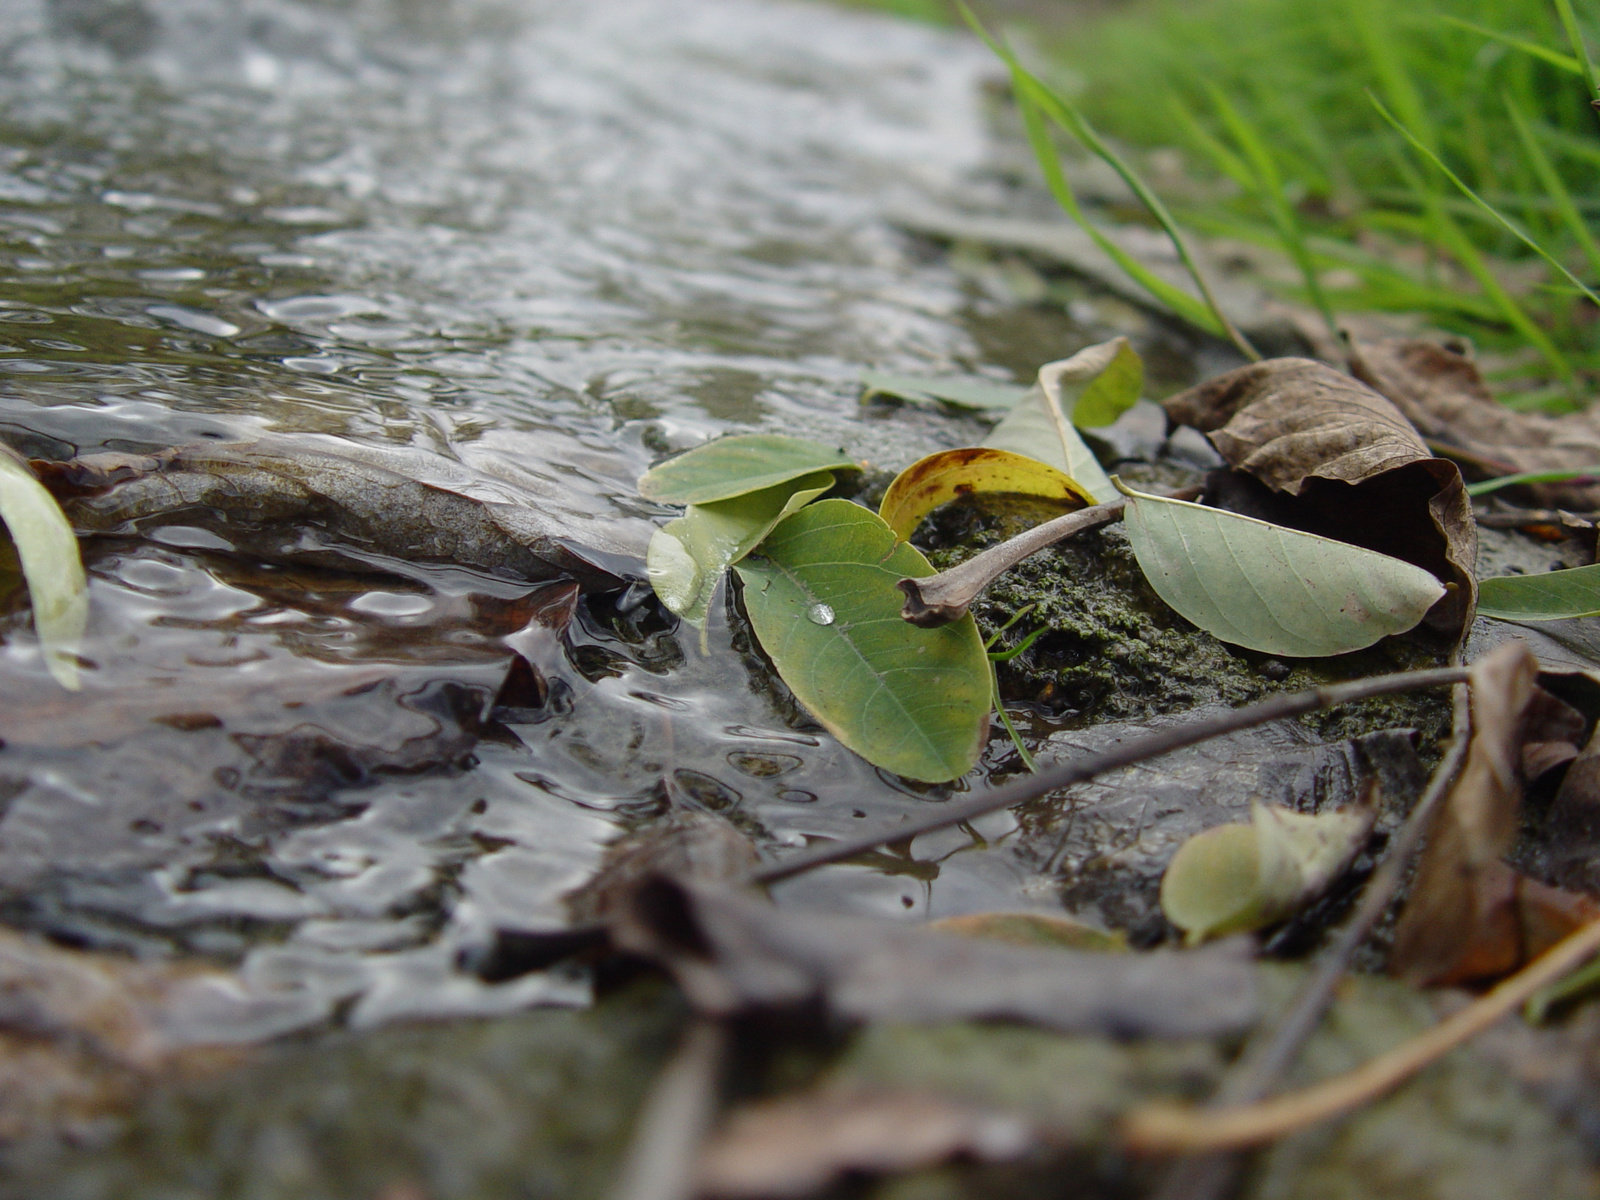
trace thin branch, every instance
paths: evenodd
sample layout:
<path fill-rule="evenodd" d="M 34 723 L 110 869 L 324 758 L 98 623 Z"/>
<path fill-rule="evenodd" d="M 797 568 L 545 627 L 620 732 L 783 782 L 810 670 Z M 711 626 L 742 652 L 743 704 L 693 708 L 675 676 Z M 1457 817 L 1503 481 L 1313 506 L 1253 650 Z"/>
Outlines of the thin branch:
<path fill-rule="evenodd" d="M 1361 896 L 1358 906 L 1294 998 L 1284 1016 L 1264 1038 L 1254 1040 L 1221 1085 L 1208 1110 L 1225 1109 L 1262 1100 L 1274 1090 L 1331 1005 L 1335 991 L 1353 955 L 1387 909 L 1399 889 L 1411 859 L 1465 760 L 1471 736 L 1471 712 L 1467 687 L 1457 685 L 1454 700 L 1453 738 L 1450 746 Z M 1211 1153 L 1185 1159 L 1175 1164 L 1150 1200 L 1217 1200 L 1227 1192 L 1238 1162 L 1228 1153 Z"/>
<path fill-rule="evenodd" d="M 1026 802 L 1113 770 L 1243 729 L 1363 699 L 1461 683 L 1467 679 L 1466 668 L 1450 667 L 1379 676 L 1274 696 L 1253 705 L 1162 729 L 1071 761 L 1041 766 L 1038 773 L 960 802 L 947 803 L 932 814 L 876 832 L 816 846 L 752 872 L 751 882 L 769 885 L 817 867 L 851 858 L 889 843 L 903 841 Z"/>
<path fill-rule="evenodd" d="M 698 1017 L 689 1026 L 680 1045 L 657 1078 L 638 1115 L 633 1136 L 610 1200 L 692 1200 L 698 1193 L 697 1171 L 701 1149 L 715 1113 L 718 1085 L 727 1051 L 728 1032 L 724 1022 Z"/>
<path fill-rule="evenodd" d="M 1416 1037 L 1353 1070 L 1310 1087 L 1260 1103 L 1209 1111 L 1173 1104 L 1152 1104 L 1134 1111 L 1122 1127 L 1124 1145 L 1140 1153 L 1175 1153 L 1242 1148 L 1262 1144 L 1340 1115 L 1378 1098 L 1430 1063 L 1497 1023 L 1546 986 L 1553 984 L 1600 951 L 1600 919 L 1581 927 L 1538 959 L 1465 1008 Z"/>

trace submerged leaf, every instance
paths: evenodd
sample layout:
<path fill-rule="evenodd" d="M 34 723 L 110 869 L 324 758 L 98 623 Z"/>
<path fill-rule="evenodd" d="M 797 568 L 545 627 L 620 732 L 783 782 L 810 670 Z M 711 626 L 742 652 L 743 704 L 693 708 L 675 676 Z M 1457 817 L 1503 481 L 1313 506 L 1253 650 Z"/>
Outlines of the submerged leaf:
<path fill-rule="evenodd" d="M 972 447 L 938 452 L 911 464 L 894 479 L 880 504 L 879 513 L 900 541 L 908 539 L 922 518 L 939 506 L 966 495 L 983 492 L 1023 494 L 1063 503 L 1069 511 L 1094 503 L 1086 491 L 1061 471 L 1035 458 L 1007 450 L 984 447 Z"/>
<path fill-rule="evenodd" d="M 1374 819 L 1374 808 L 1364 804 L 1332 812 L 1310 815 L 1254 802 L 1251 824 L 1230 824 L 1209 829 L 1190 838 L 1173 857 L 1161 882 L 1161 905 L 1166 916 L 1195 942 L 1229 933 L 1254 930 L 1286 918 L 1323 891 L 1347 867 L 1367 837 Z"/>
<path fill-rule="evenodd" d="M 860 378 L 864 388 L 863 402 L 885 395 L 920 403 L 940 402 L 971 410 L 1009 411 L 1028 391 L 1026 386 L 1004 383 L 979 376 L 954 376 L 936 377 L 879 373 L 866 373 Z"/>
<path fill-rule="evenodd" d="M 1488 578 L 1480 581 L 1478 613 L 1482 616 L 1511 621 L 1543 621 L 1600 615 L 1600 564 L 1539 574 Z"/>
<path fill-rule="evenodd" d="M 16 547 L 31 599 L 35 624 L 48 670 L 62 687 L 75 691 L 80 687 L 75 653 L 87 623 L 88 605 L 86 581 L 76 537 L 60 506 L 20 458 L 7 448 L 0 455 L 0 516 Z"/>
<path fill-rule="evenodd" d="M 1414 627 L 1446 590 L 1430 572 L 1407 562 L 1355 546 L 1197 504 L 1122 489 L 1129 499 L 1124 520 L 1132 548 L 1148 580 L 1161 598 L 1191 622 L 1223 641 L 1267 653 L 1299 657 L 1317 657 L 1353 651 Z"/>
<path fill-rule="evenodd" d="M 696 627 L 705 621 L 713 594 L 725 571 L 754 548 L 784 518 L 830 489 L 835 479 L 831 472 L 818 472 L 775 486 L 722 501 L 690 505 L 684 515 L 655 532 L 647 556 L 647 574 L 658 596 L 670 610 Z"/>
<path fill-rule="evenodd" d="M 658 464 L 639 479 L 640 496 L 667 504 L 704 504 L 741 496 L 821 471 L 840 469 L 859 469 L 860 464 L 837 450 L 809 440 L 774 434 L 749 434 L 718 438 Z"/>
<path fill-rule="evenodd" d="M 958 778 L 975 764 L 987 734 L 991 695 L 990 667 L 971 617 L 937 629 L 920 629 L 901 620 L 899 578 L 928 576 L 933 570 L 914 546 L 896 542 L 891 529 L 872 512 L 844 500 L 822 500 L 784 519 L 753 555 L 735 566 L 744 586 L 744 604 L 757 637 L 786 684 L 813 715 L 845 745 L 874 764 L 915 779 L 937 782 Z"/>
<path fill-rule="evenodd" d="M 1080 484 L 1097 503 L 1115 499 L 1115 492 L 1097 460 L 1074 428 L 1074 424 L 1106 425 L 1137 401 L 1142 384 L 1142 363 L 1123 337 L 1083 349 L 1068 359 L 1041 367 L 1036 385 L 996 427 L 985 441 L 984 446 L 1012 451 L 1050 464 Z"/>

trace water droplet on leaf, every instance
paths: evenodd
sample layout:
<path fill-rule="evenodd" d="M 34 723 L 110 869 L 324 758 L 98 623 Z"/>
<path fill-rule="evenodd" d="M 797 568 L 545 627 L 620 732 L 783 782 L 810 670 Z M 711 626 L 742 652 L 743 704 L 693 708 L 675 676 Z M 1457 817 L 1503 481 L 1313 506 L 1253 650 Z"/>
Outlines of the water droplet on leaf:
<path fill-rule="evenodd" d="M 820 625 L 831 625 L 835 619 L 835 613 L 831 606 L 821 602 L 811 605 L 807 612 L 808 618 L 813 622 Z"/>

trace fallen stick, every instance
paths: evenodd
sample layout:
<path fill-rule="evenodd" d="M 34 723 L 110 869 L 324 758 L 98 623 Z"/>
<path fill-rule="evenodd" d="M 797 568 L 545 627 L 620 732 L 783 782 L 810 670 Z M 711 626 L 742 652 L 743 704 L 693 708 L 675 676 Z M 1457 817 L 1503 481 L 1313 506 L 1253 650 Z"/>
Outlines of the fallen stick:
<path fill-rule="evenodd" d="M 1236 731 L 1354 701 L 1464 682 L 1469 674 L 1463 667 L 1447 667 L 1379 676 L 1274 696 L 1246 707 L 1163 729 L 1070 761 L 1041 765 L 1037 773 L 963 801 L 946 803 L 927 816 L 875 832 L 819 845 L 757 869 L 750 877 L 751 883 L 771 884 L 820 866 L 841 861 L 890 843 L 904 841 L 1037 798 L 1104 773 Z"/>
<path fill-rule="evenodd" d="M 1378 1098 L 1441 1056 L 1488 1029 L 1547 986 L 1553 984 L 1600 951 L 1600 919 L 1578 929 L 1539 958 L 1477 1000 L 1425 1032 L 1353 1070 L 1304 1089 L 1261 1102 L 1211 1110 L 1170 1103 L 1149 1104 L 1133 1111 L 1122 1125 L 1122 1142 L 1135 1153 L 1164 1154 L 1247 1148 L 1264 1143 L 1343 1114 Z"/>

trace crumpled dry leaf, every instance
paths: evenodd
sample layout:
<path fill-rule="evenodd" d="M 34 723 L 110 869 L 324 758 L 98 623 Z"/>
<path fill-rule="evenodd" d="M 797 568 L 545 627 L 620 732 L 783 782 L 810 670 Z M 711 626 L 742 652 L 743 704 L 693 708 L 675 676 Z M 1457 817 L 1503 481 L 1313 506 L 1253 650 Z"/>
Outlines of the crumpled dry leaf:
<path fill-rule="evenodd" d="M 1473 666 L 1471 688 L 1473 735 L 1463 769 L 1434 820 L 1410 896 L 1397 927 L 1390 965 L 1391 972 L 1417 985 L 1438 985 L 1490 978 L 1512 971 L 1600 912 L 1587 900 L 1523 876 L 1501 860 L 1515 836 L 1522 789 L 1520 766 L 1535 698 L 1538 663 L 1524 644 L 1510 642 Z M 1536 728 L 1549 720 L 1535 709 Z"/>
<path fill-rule="evenodd" d="M 97 454 L 59 464 L 35 463 L 78 531 L 113 535 L 178 523 L 209 529 L 241 552 L 273 561 L 294 561 L 348 568 L 353 555 L 386 555 L 402 561 L 433 561 L 528 581 L 568 577 L 593 590 L 616 590 L 643 575 L 628 546 L 579 546 L 564 527 L 529 505 L 482 499 L 409 478 L 374 463 L 288 440 L 265 439 L 248 443 L 207 443 L 175 447 L 154 455 Z"/>
<path fill-rule="evenodd" d="M 643 883 L 610 924 L 615 947 L 666 966 L 697 1010 L 717 1017 L 753 1009 L 803 1007 L 822 1001 L 835 1016 L 846 1019 L 921 1022 L 978 1018 L 1019 1020 L 1066 1032 L 1098 1032 L 1121 1036 L 1182 1037 L 1218 1034 L 1245 1029 L 1255 1017 L 1254 978 L 1246 947 L 1225 943 L 1202 951 L 1117 954 L 1038 950 L 933 932 L 893 921 L 792 912 L 774 908 L 754 895 L 723 886 L 660 878 Z"/>
<path fill-rule="evenodd" d="M 1027 1121 L 929 1091 L 825 1087 L 746 1106 L 735 1111 L 703 1149 L 699 1175 L 701 1194 L 722 1198 L 801 1197 L 814 1193 L 847 1172 L 895 1173 L 932 1165 L 960 1155 L 988 1162 L 1013 1160 L 1035 1147 L 1036 1139 Z"/>
<path fill-rule="evenodd" d="M 1514 411 L 1496 402 L 1470 357 L 1454 347 L 1423 339 L 1394 338 L 1371 341 L 1351 340 L 1349 355 L 1351 373 L 1391 400 L 1423 436 L 1463 451 L 1463 457 L 1478 460 L 1500 473 L 1588 468 L 1600 463 L 1600 420 L 1590 411 L 1561 415 Z M 1590 510 L 1600 508 L 1600 485 L 1592 481 L 1525 485 L 1540 504 Z"/>
<path fill-rule="evenodd" d="M 1476 524 L 1456 465 L 1432 456 L 1402 414 L 1381 396 L 1354 379 L 1310 359 L 1272 359 L 1241 368 L 1169 398 L 1163 405 L 1173 421 L 1201 429 L 1231 466 L 1270 488 L 1267 511 L 1257 511 L 1230 500 L 1220 506 L 1384 553 L 1427 569 L 1452 589 L 1429 611 L 1428 625 L 1455 634 L 1469 622 L 1475 599 Z"/>

